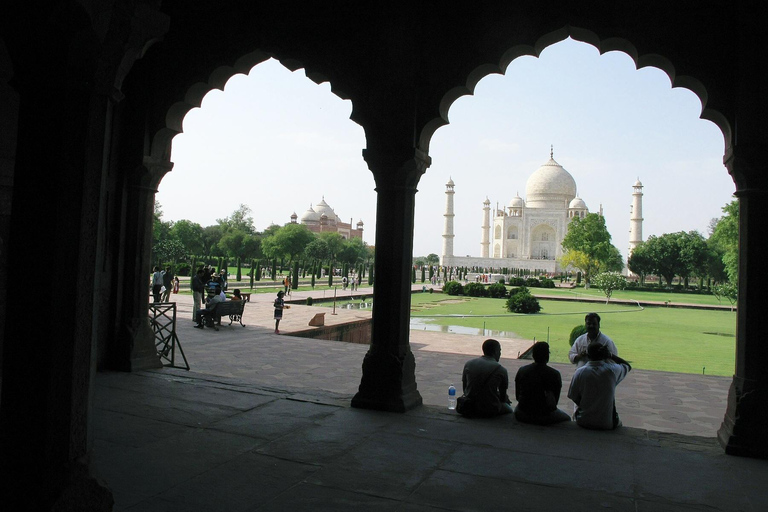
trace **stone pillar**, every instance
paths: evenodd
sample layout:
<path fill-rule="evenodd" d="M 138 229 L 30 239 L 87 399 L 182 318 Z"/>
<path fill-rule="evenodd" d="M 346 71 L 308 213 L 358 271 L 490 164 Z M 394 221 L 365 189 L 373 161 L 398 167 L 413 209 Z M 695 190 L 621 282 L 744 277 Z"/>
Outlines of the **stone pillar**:
<path fill-rule="evenodd" d="M 143 165 L 128 174 L 124 192 L 126 196 L 123 231 L 124 235 L 123 253 L 126 258 L 121 270 L 124 275 L 122 290 L 122 313 L 118 335 L 118 348 L 114 362 L 116 368 L 125 371 L 134 371 L 162 366 L 155 348 L 154 334 L 149 324 L 148 313 L 151 266 L 152 234 L 155 197 L 160 180 L 172 167 L 172 163 L 146 157 Z"/>
<path fill-rule="evenodd" d="M 490 202 L 487 197 L 483 204 L 483 218 L 481 242 L 481 258 L 490 258 L 490 253 L 489 249 L 490 245 Z"/>
<path fill-rule="evenodd" d="M 364 151 L 364 156 L 376 179 L 377 202 L 376 245 L 379 249 L 376 254 L 374 278 L 374 303 L 371 347 L 363 360 L 363 374 L 359 390 L 352 401 L 352 407 L 402 412 L 422 404 L 422 399 L 417 389 L 415 378 L 415 360 L 409 344 L 409 333 L 415 192 L 418 181 L 430 163 L 428 155 L 418 150 L 411 149 L 411 155 L 374 153 L 370 150 Z"/>
<path fill-rule="evenodd" d="M 450 261 L 454 255 L 453 243 L 454 239 L 454 193 L 454 182 L 449 177 L 449 180 L 446 184 L 446 207 L 444 217 L 444 223 L 443 246 L 441 264 L 446 266 L 446 260 Z"/>
<path fill-rule="evenodd" d="M 632 209 L 630 218 L 629 241 L 629 246 L 627 256 L 627 260 L 631 257 L 633 250 L 643 241 L 642 230 L 643 215 L 642 210 L 642 206 L 643 186 L 639 179 L 638 179 L 633 186 L 632 203 Z"/>
<path fill-rule="evenodd" d="M 21 70 L 12 82 L 19 99 L 17 140 L 7 260 L 14 273 L 10 293 L 24 297 L 26 289 L 49 295 L 41 306 L 30 310 L 30 300 L 8 300 L 4 310 L 6 321 L 3 334 L 2 398 L 0 404 L 0 463 L 9 475 L 0 479 L 0 508 L 7 510 L 47 510 L 68 503 L 89 510 L 111 510 L 112 494 L 88 476 L 88 429 L 95 344 L 94 291 L 97 285 L 97 257 L 100 240 L 97 213 L 102 202 L 102 184 L 105 176 L 106 132 L 113 98 L 82 86 L 80 82 L 64 80 L 57 71 L 40 68 L 42 75 L 35 75 L 35 70 Z M 31 260 L 47 261 L 46 270 L 32 268 Z"/>
<path fill-rule="evenodd" d="M 768 249 L 768 225 L 765 221 L 765 206 L 768 199 L 768 184 L 761 178 L 756 185 L 743 180 L 749 169 L 756 178 L 755 169 L 730 155 L 726 159 L 726 164 L 740 186 L 736 193 L 739 200 L 739 274 L 737 308 L 736 357 L 734 378 L 730 387 L 726 412 L 723 422 L 718 432 L 718 438 L 727 454 L 768 458 L 768 439 L 765 434 L 768 420 L 768 345 L 765 341 L 765 326 L 764 322 L 766 299 L 762 276 L 765 272 L 764 259 Z"/>

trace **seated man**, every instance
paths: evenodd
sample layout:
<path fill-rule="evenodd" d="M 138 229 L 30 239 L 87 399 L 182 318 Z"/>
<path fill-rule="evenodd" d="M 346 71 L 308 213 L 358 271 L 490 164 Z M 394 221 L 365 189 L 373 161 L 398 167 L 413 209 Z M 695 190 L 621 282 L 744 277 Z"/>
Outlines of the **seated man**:
<path fill-rule="evenodd" d="M 571 420 L 569 415 L 563 411 L 557 408 L 562 385 L 560 372 L 548 366 L 550 352 L 548 342 L 537 342 L 533 348 L 533 355 L 534 363 L 521 367 L 518 371 L 515 378 L 515 392 L 518 403 L 514 410 L 515 418 L 521 422 L 542 425 L 547 425 Z"/>
<path fill-rule="evenodd" d="M 204 328 L 205 321 L 206 317 L 214 321 L 215 321 L 212 316 L 215 305 L 220 302 L 224 302 L 224 300 L 221 296 L 221 288 L 216 285 L 214 294 L 206 300 L 206 308 L 198 311 L 197 325 L 195 325 L 195 328 Z"/>
<path fill-rule="evenodd" d="M 492 339 L 487 339 L 482 346 L 483 356 L 469 361 L 465 364 L 462 376 L 463 396 L 458 400 L 457 412 L 465 416 L 471 416 L 488 417 L 513 412 L 507 392 L 509 382 L 507 370 L 498 362 L 501 354 L 501 347 L 499 341 Z"/>
<path fill-rule="evenodd" d="M 631 369 L 631 365 L 626 361 L 618 356 L 611 353 L 607 346 L 597 343 L 593 343 L 588 346 L 587 353 L 589 360 L 585 365 L 577 369 L 573 376 L 569 390 L 568 396 L 577 405 L 574 417 L 578 425 L 585 428 L 606 430 L 613 429 L 621 425 L 615 406 L 615 389 L 617 384 L 623 380 Z"/>

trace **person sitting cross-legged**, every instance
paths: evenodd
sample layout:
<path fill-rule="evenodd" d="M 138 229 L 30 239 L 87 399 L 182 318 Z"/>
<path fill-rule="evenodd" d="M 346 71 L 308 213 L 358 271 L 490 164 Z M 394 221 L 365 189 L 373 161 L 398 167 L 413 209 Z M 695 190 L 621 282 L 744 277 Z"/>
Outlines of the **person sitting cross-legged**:
<path fill-rule="evenodd" d="M 224 302 L 224 300 L 221 296 L 221 290 L 220 286 L 215 286 L 215 293 L 207 299 L 206 304 L 206 308 L 198 311 L 198 316 L 196 328 L 202 329 L 205 325 L 205 319 L 208 318 L 215 321 L 212 316 L 216 304 L 220 302 Z"/>
<path fill-rule="evenodd" d="M 465 364 L 462 376 L 463 396 L 458 400 L 457 411 L 464 416 L 471 417 L 489 417 L 504 414 L 511 413 L 512 409 L 507 393 L 509 383 L 507 370 L 499 362 L 501 354 L 501 345 L 496 339 L 487 339 L 482 346 L 483 356 L 470 360 Z"/>
<path fill-rule="evenodd" d="M 534 343 L 533 352 L 534 363 L 521 367 L 518 371 L 515 378 L 515 393 L 518 403 L 514 410 L 515 417 L 519 422 L 541 425 L 548 425 L 561 422 L 570 421 L 569 414 L 557 408 L 562 386 L 562 379 L 559 371 L 546 365 L 550 357 L 549 344 L 545 342 Z"/>

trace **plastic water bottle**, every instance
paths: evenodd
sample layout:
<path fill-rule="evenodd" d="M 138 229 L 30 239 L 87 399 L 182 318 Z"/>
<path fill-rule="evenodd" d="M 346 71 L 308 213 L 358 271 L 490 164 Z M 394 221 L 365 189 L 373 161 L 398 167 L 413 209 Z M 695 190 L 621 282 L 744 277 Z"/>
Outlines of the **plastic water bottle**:
<path fill-rule="evenodd" d="M 448 409 L 451 410 L 455 410 L 456 408 L 456 390 L 453 384 L 452 383 L 449 387 L 448 394 Z"/>

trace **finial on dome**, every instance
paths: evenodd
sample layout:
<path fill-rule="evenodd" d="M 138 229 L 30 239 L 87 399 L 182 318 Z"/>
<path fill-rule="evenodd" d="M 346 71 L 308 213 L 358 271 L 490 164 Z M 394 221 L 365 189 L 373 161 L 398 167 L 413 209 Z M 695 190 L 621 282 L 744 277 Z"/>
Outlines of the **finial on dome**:
<path fill-rule="evenodd" d="M 553 159 L 553 146 L 551 143 L 550 158 Z"/>

